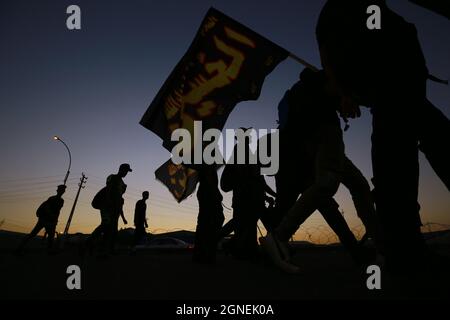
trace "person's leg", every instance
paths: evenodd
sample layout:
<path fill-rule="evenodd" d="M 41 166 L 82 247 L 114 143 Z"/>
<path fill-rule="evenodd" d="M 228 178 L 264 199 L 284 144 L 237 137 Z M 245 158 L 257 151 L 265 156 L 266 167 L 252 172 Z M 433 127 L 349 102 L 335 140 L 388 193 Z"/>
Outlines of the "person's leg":
<path fill-rule="evenodd" d="M 281 222 L 287 213 L 293 206 L 297 200 L 302 190 L 298 185 L 303 183 L 298 180 L 302 179 L 296 175 L 296 172 L 292 172 L 291 174 L 285 174 L 281 173 L 276 175 L 275 177 L 277 194 L 275 207 L 276 215 L 273 220 L 274 220 L 271 230 L 268 229 L 268 231 L 273 231 Z M 311 179 L 309 185 L 313 183 L 314 179 Z"/>
<path fill-rule="evenodd" d="M 422 249 L 424 245 L 420 230 L 421 223 L 417 205 L 419 169 L 418 157 L 417 110 L 416 106 L 419 101 L 395 99 L 381 103 L 373 108 L 372 156 L 375 190 L 376 209 L 382 225 L 385 242 L 386 254 L 393 260 L 402 261 L 402 256 L 413 254 L 417 250 Z M 391 96 L 386 99 L 393 99 Z"/>
<path fill-rule="evenodd" d="M 134 232 L 133 246 L 135 246 L 139 244 L 140 242 L 140 236 L 141 238 L 140 232 L 140 228 L 137 226 L 136 225 Z"/>
<path fill-rule="evenodd" d="M 231 253 L 236 257 L 242 257 L 245 252 L 246 234 L 248 227 L 248 223 L 245 216 L 249 214 L 249 209 L 243 203 L 239 203 L 239 206 L 234 206 L 233 209 L 234 233 L 232 240 Z"/>
<path fill-rule="evenodd" d="M 109 242 L 107 242 L 108 248 L 107 246 L 107 250 L 110 252 L 108 253 L 113 253 L 115 249 L 116 239 L 117 241 L 118 229 L 118 224 L 119 216 L 117 216 L 113 218 L 110 225 L 109 226 Z"/>
<path fill-rule="evenodd" d="M 353 164 L 351 160 L 345 157 L 341 179 L 342 184 L 349 190 L 358 216 L 363 223 L 367 233 L 373 238 L 379 248 L 382 249 L 382 241 L 381 232 L 377 215 L 375 209 L 374 201 L 370 189 L 369 183 L 359 169 Z"/>
<path fill-rule="evenodd" d="M 100 225 L 96 227 L 96 228 L 91 234 L 88 239 L 91 239 L 89 240 L 93 241 L 99 238 L 103 231 L 104 226 L 104 222 L 102 221 Z"/>
<path fill-rule="evenodd" d="M 315 160 L 315 178 L 314 183 L 303 192 L 301 196 L 285 216 L 275 231 L 275 236 L 284 242 L 289 240 L 294 234 L 302 223 L 323 203 L 327 203 L 334 195 L 337 191 L 340 183 L 340 174 L 342 170 L 344 154 L 344 147 L 341 130 L 332 126 L 323 126 L 319 133 L 320 137 Z"/>
<path fill-rule="evenodd" d="M 256 256 L 258 244 L 257 239 L 258 234 L 257 233 L 257 224 L 260 212 L 264 209 L 259 206 L 254 204 L 250 209 L 249 207 L 244 214 L 243 225 L 243 240 L 241 244 L 243 251 L 243 258 L 252 258 Z"/>
<path fill-rule="evenodd" d="M 106 224 L 103 220 L 100 225 L 96 227 L 96 228 L 87 239 L 86 242 L 86 246 L 89 250 L 91 254 L 92 253 L 94 249 L 94 245 L 97 240 L 103 235 L 104 235 L 106 228 L 105 229 Z"/>
<path fill-rule="evenodd" d="M 358 242 L 341 213 L 338 211 L 339 206 L 333 198 L 329 198 L 328 201 L 325 201 L 320 205 L 319 210 L 330 227 L 331 227 L 338 237 L 342 245 L 347 249 L 354 261 L 358 264 L 367 264 L 375 258 L 375 252 L 372 250 L 366 249 L 358 244 Z"/>
<path fill-rule="evenodd" d="M 216 255 L 217 251 L 217 246 L 221 237 L 222 226 L 225 218 L 223 212 L 223 208 L 221 203 L 217 203 L 216 206 L 215 210 L 212 211 L 211 232 L 211 233 L 209 237 L 209 245 L 210 243 L 209 254 L 214 258 L 211 258 L 215 260 Z"/>
<path fill-rule="evenodd" d="M 197 219 L 197 223 L 196 227 L 194 244 L 193 260 L 196 262 L 204 262 L 207 250 L 206 249 L 207 244 L 206 243 L 208 224 L 208 216 L 209 212 L 208 212 L 201 207 L 200 208 Z M 199 199 L 199 207 L 202 205 Z"/>
<path fill-rule="evenodd" d="M 43 222 L 40 220 L 39 219 L 35 226 L 32 230 L 28 235 L 24 237 L 17 249 L 16 251 L 19 252 L 23 250 L 28 242 L 37 235 L 44 226 Z"/>
<path fill-rule="evenodd" d="M 444 114 L 429 101 L 427 100 L 420 112 L 421 117 L 419 135 L 419 149 L 426 157 L 431 166 L 440 179 L 446 186 L 449 191 L 450 189 L 450 150 L 448 150 L 448 141 L 450 141 L 450 121 Z"/>
<path fill-rule="evenodd" d="M 211 263 L 215 261 L 216 257 L 217 245 L 220 237 L 219 237 L 224 218 L 223 213 L 218 206 L 209 206 L 206 208 L 202 207 L 199 211 L 195 236 L 194 256 L 193 257 L 194 261 L 204 263 Z"/>
<path fill-rule="evenodd" d="M 48 240 L 47 247 L 48 251 L 49 251 L 53 248 L 54 236 L 55 236 L 56 224 L 50 224 L 45 227 L 48 237 L 47 242 Z"/>
<path fill-rule="evenodd" d="M 345 247 L 351 251 L 354 250 L 358 243 L 354 235 L 350 229 L 344 218 L 338 209 L 340 207 L 333 198 L 328 198 L 320 204 L 318 209 L 328 224 L 338 237 L 340 241 Z"/>
<path fill-rule="evenodd" d="M 144 226 L 137 226 L 135 230 L 134 239 L 134 246 L 141 244 L 144 240 L 145 234 L 146 234 Z"/>
<path fill-rule="evenodd" d="M 288 241 L 294 234 L 302 223 L 324 202 L 333 197 L 336 192 L 339 185 L 339 180 L 333 173 L 327 172 L 329 173 L 324 173 L 318 178 L 316 182 L 303 193 L 300 198 L 289 211 L 275 231 L 276 235 L 282 241 Z"/>
<path fill-rule="evenodd" d="M 94 249 L 95 245 L 99 238 L 103 237 L 103 241 L 101 249 L 102 251 L 106 251 L 110 240 L 111 220 L 111 213 L 107 210 L 100 210 L 101 220 L 100 224 L 91 234 L 86 241 L 86 246 L 88 249 L 90 254 L 92 254 Z"/>

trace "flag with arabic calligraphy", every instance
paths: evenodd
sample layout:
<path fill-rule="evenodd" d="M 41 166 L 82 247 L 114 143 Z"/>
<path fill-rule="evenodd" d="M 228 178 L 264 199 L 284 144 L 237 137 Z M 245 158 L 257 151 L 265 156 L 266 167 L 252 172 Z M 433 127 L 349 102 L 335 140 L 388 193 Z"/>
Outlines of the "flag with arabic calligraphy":
<path fill-rule="evenodd" d="M 210 128 L 222 129 L 230 113 L 238 102 L 258 99 L 265 78 L 276 66 L 289 55 L 287 51 L 215 9 L 211 8 L 206 15 L 191 45 L 186 53 L 169 76 L 139 123 L 158 135 L 163 141 L 163 146 L 170 151 L 177 142 L 171 142 L 171 133 L 176 129 L 181 128 L 188 129 L 194 138 L 194 121 L 202 121 L 202 129 L 206 130 Z M 177 199 L 181 201 L 174 193 L 170 186 L 168 186 Z M 168 166 L 164 164 L 159 170 Z"/>
<path fill-rule="evenodd" d="M 181 164 L 174 164 L 170 158 L 167 162 L 166 162 L 155 171 L 155 175 L 156 179 L 162 182 L 169 190 L 178 202 L 180 202 L 195 191 L 196 185 L 198 180 L 198 176 L 197 171 Z"/>

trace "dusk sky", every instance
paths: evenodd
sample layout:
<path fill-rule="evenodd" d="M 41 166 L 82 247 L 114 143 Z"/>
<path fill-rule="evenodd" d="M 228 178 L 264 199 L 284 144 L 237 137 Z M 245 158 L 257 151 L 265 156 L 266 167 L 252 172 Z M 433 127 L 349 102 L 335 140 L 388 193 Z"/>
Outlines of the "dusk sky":
<path fill-rule="evenodd" d="M 142 191 L 149 190 L 148 212 L 150 231 L 155 232 L 177 229 L 195 230 L 198 203 L 195 195 L 178 205 L 167 189 L 154 178 L 154 171 L 171 156 L 162 146 L 161 139 L 140 125 L 139 121 L 166 78 L 188 48 L 207 10 L 212 6 L 316 66 L 321 66 L 314 31 L 319 12 L 325 1 L 298 0 L 260 1 L 233 0 L 217 1 L 123 1 L 85 1 L 45 0 L 39 1 L 7 0 L 0 3 L 0 117 L 1 121 L 0 212 L 0 228 L 28 233 L 36 221 L 35 212 L 40 203 L 55 193 L 56 187 L 64 178 L 68 161 L 67 153 L 62 144 L 51 138 L 58 134 L 69 146 L 72 152 L 72 166 L 65 201 L 57 230 L 63 230 L 75 196 L 78 181 L 83 171 L 88 177 L 86 188 L 82 191 L 70 232 L 91 232 L 100 222 L 100 214 L 90 206 L 93 195 L 104 185 L 108 174 L 115 173 L 122 162 L 129 162 L 133 170 L 124 180 L 128 187 L 125 199 L 125 214 L 132 226 L 135 203 Z M 277 105 L 284 93 L 297 79 L 302 66 L 288 58 L 267 77 L 259 100 L 238 104 L 227 121 L 225 128 L 253 127 L 266 129 L 276 128 Z M 441 78 L 450 79 L 450 23 L 447 19 L 403 0 L 387 1 L 391 8 L 416 25 L 430 72 Z M 450 225 L 450 199 L 448 191 L 421 154 L 420 199 L 422 221 Z M 370 180 L 372 176 L 370 152 L 371 116 L 365 109 L 360 119 L 351 121 L 351 128 L 345 133 L 346 153 Z M 450 87 L 429 82 L 428 98 L 450 117 Z M 336 197 L 351 227 L 360 225 L 347 190 L 341 187 Z M 71 31 L 66 28 L 66 7 L 76 3 L 81 9 L 81 30 Z M 306 223 L 302 230 L 315 230 L 326 223 L 317 212 Z M 224 200 L 226 206 L 231 208 L 231 196 L 226 194 Z M 226 220 L 231 218 L 231 212 L 225 209 Z M 450 141 L 442 141 L 447 148 Z"/>

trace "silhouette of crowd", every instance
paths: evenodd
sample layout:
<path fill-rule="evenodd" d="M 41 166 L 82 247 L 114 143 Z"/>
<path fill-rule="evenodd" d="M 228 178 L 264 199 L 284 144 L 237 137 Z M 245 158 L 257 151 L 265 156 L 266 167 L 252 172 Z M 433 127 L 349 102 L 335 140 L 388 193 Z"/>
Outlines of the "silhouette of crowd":
<path fill-rule="evenodd" d="M 420 206 L 418 202 L 419 166 L 418 158 L 421 151 L 444 184 L 450 189 L 450 182 L 448 142 L 450 137 L 449 119 L 427 99 L 426 84 L 430 77 L 415 27 L 389 8 L 383 0 L 328 0 L 320 13 L 316 28 L 316 34 L 322 66 L 321 70 L 304 69 L 300 74 L 299 79 L 286 93 L 279 105 L 280 167 L 275 177 L 276 192 L 269 187 L 260 172 L 261 163 L 227 164 L 219 180 L 217 166 L 203 164 L 195 168 L 200 176 L 197 194 L 199 208 L 193 256 L 193 261 L 199 263 L 215 263 L 218 243 L 232 235 L 222 248 L 237 259 L 258 259 L 263 251 L 279 269 L 294 274 L 302 269 L 292 263 L 289 241 L 301 225 L 318 209 L 357 265 L 366 265 L 382 254 L 389 270 L 395 273 L 413 265 L 418 270 L 443 263 L 444 259 L 428 249 L 421 233 Z M 121 164 L 118 173 L 108 176 L 105 187 L 93 199 L 93 206 L 100 211 L 101 223 L 91 234 L 83 249 L 92 252 L 99 238 L 103 238 L 103 247 L 99 250 L 107 255 L 113 252 L 116 240 L 119 217 L 126 225 L 123 209 L 123 196 L 127 187 L 123 180 L 131 169 L 129 164 Z M 371 152 L 373 172 L 373 191 L 366 178 L 346 154 L 341 119 L 359 118 L 361 106 L 369 108 L 372 116 Z M 31 234 L 19 245 L 21 251 L 29 239 L 45 228 L 48 234 L 48 245 L 51 249 L 58 216 L 64 202 L 61 197 L 66 186 L 59 186 L 57 195 L 50 198 L 38 209 L 38 221 Z M 349 190 L 358 215 L 366 230 L 365 239 L 371 239 L 372 246 L 358 242 L 339 210 L 339 206 L 334 197 L 341 184 Z M 134 223 L 136 227 L 134 245 L 141 243 L 146 235 L 146 202 L 150 193 L 146 192 L 136 205 Z M 380 6 L 382 15 L 382 28 L 373 30 L 366 27 L 367 8 L 370 4 Z M 232 192 L 233 219 L 224 225 L 222 198 L 222 192 Z M 258 219 L 264 224 L 268 234 L 260 239 L 262 251 L 258 245 Z M 246 159 L 251 157 L 250 141 L 245 141 Z"/>

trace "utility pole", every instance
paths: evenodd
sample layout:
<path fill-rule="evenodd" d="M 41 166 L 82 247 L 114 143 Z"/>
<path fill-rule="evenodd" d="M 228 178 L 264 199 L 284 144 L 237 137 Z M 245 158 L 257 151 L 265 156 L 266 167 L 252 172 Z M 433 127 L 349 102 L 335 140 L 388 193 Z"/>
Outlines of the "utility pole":
<path fill-rule="evenodd" d="M 78 185 L 79 187 L 75 198 L 74 201 L 69 217 L 64 230 L 62 239 L 60 247 L 62 248 L 64 247 L 64 243 L 68 235 L 69 228 L 72 220 L 73 216 L 77 203 L 80 193 L 81 189 L 86 187 L 83 185 L 85 185 L 87 178 L 84 173 L 82 173 L 82 177 L 80 178 L 80 182 Z"/>

